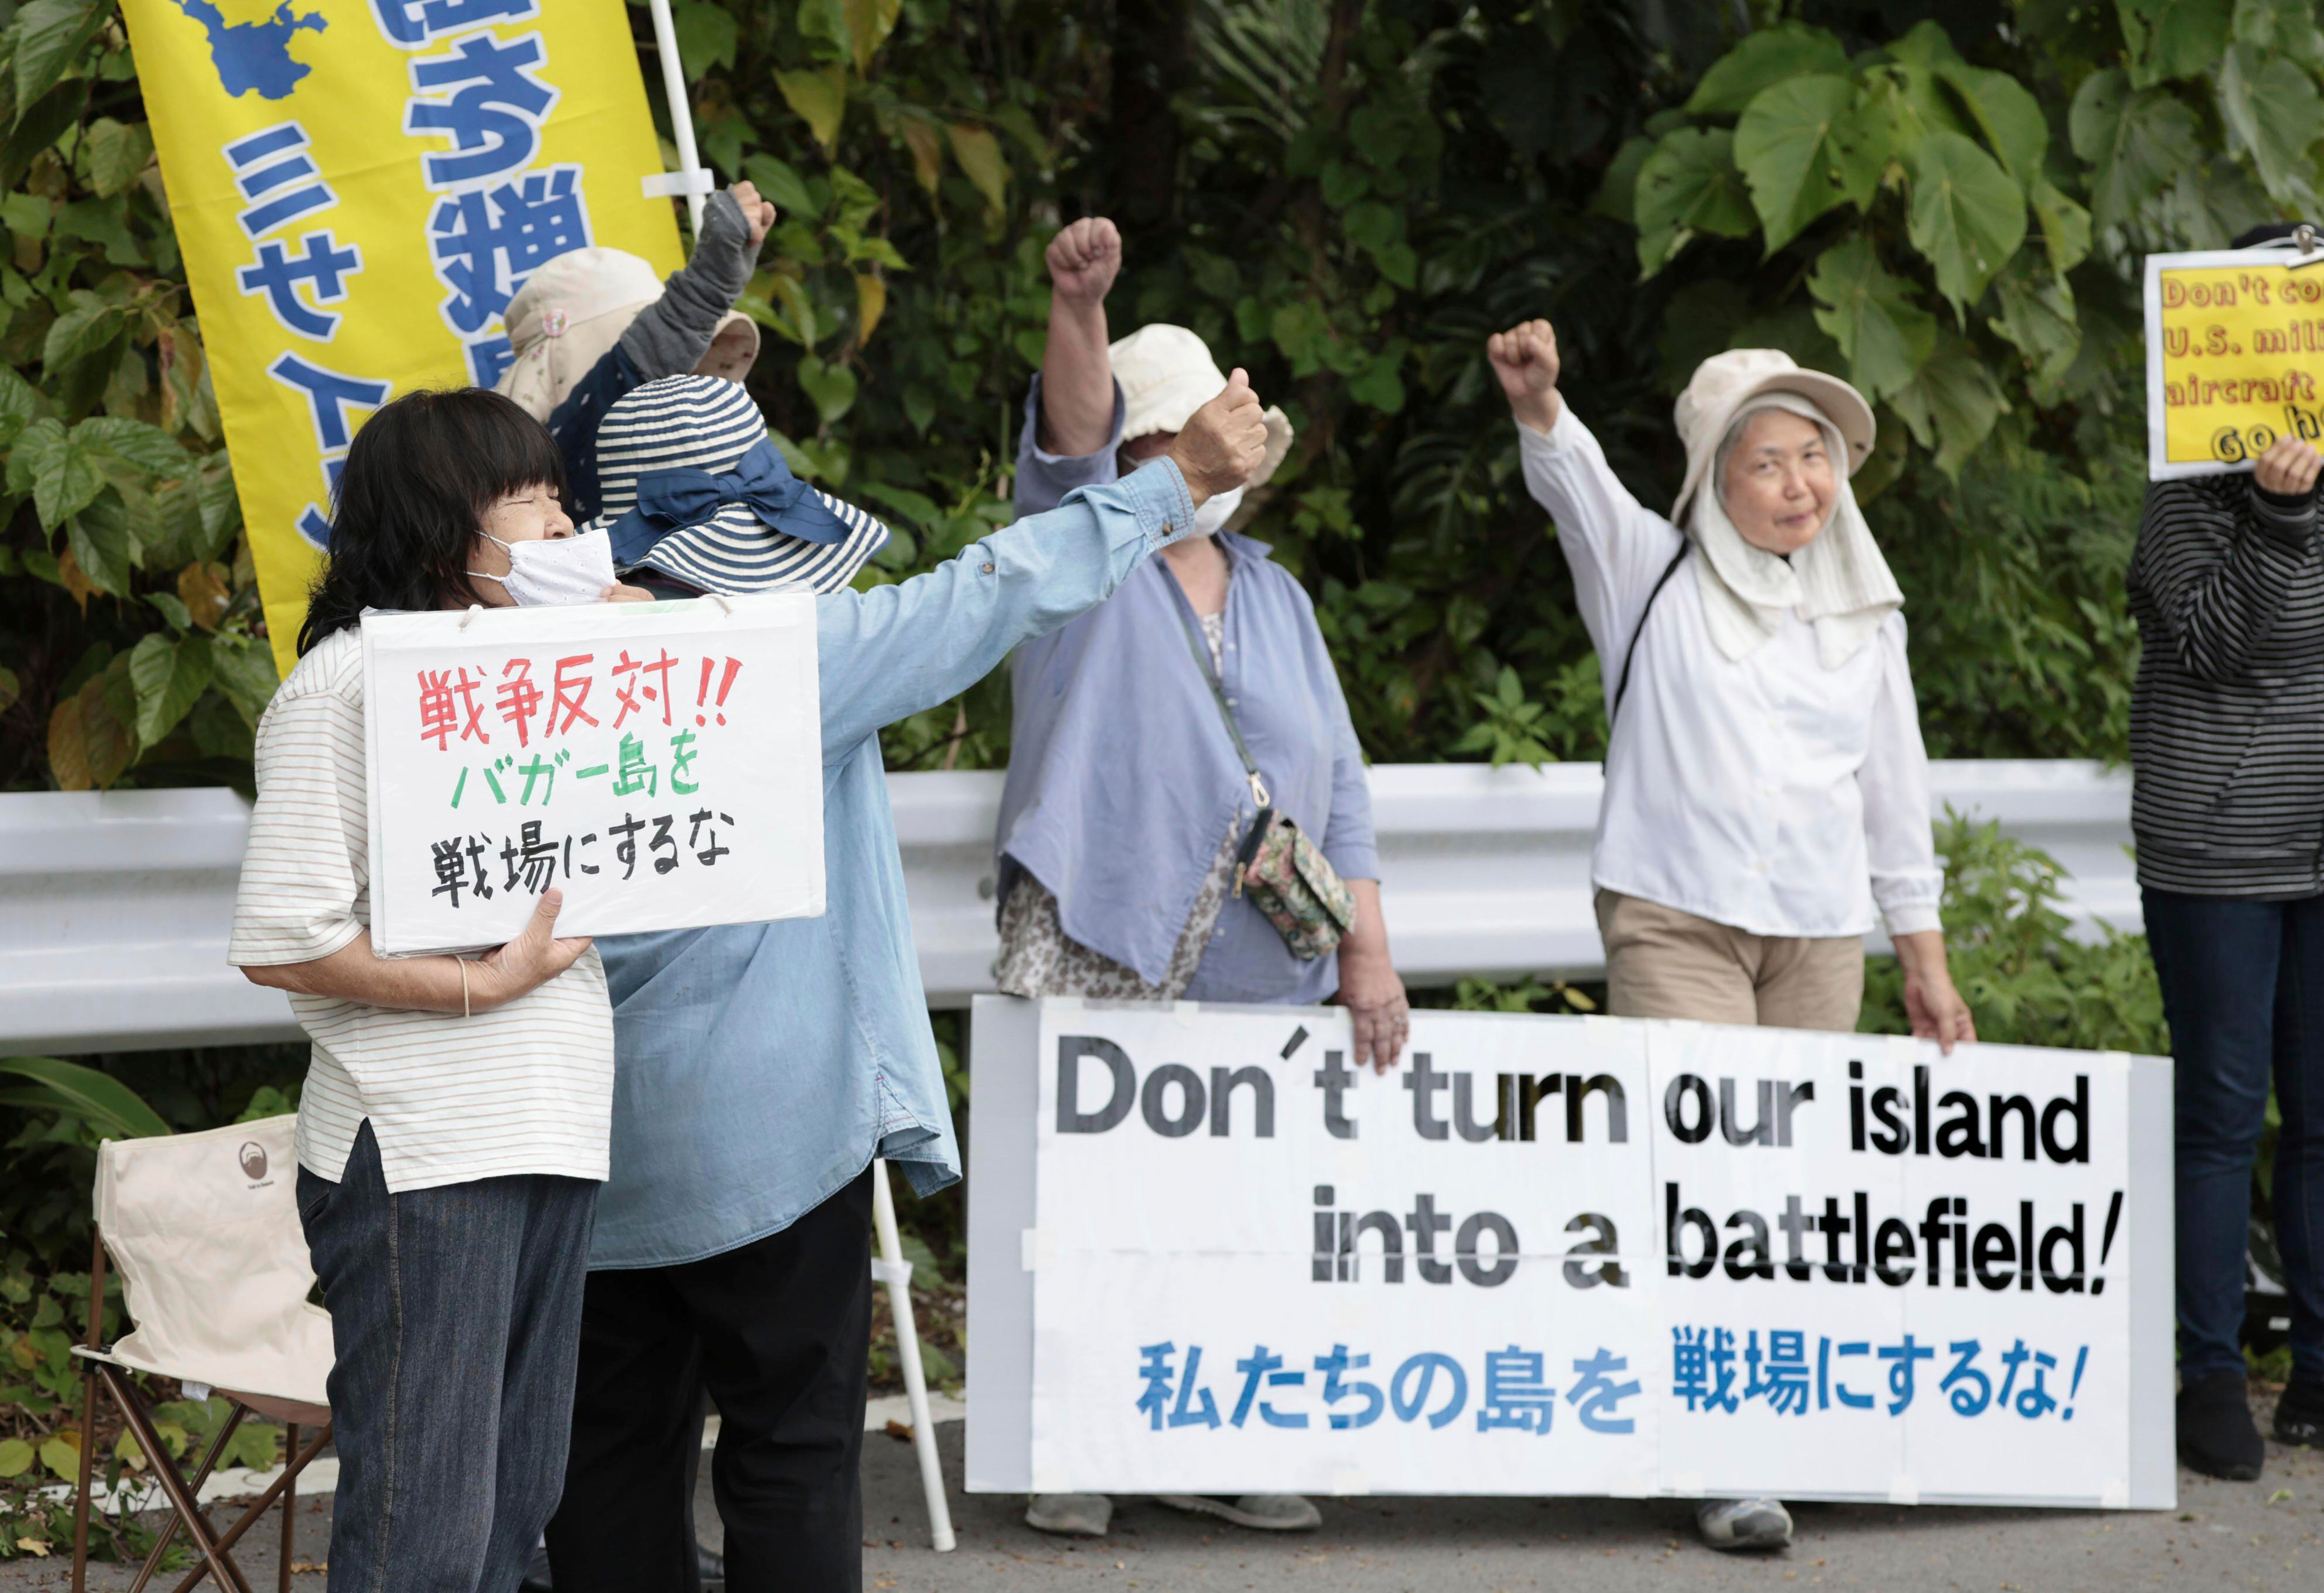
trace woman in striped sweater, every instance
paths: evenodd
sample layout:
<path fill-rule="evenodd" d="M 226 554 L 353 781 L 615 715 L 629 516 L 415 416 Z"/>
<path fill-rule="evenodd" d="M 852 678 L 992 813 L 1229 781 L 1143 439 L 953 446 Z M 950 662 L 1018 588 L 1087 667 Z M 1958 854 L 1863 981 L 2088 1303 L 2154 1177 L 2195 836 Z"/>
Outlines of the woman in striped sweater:
<path fill-rule="evenodd" d="M 2144 645 L 2132 712 L 2133 823 L 2147 929 L 2176 1054 L 2177 1303 L 2181 1348 L 2177 1443 L 2186 1464 L 2217 1478 L 2256 1479 L 2265 1450 L 2247 1405 L 2241 1329 L 2252 1168 L 2273 1080 L 2282 1119 L 2273 1186 L 2275 1228 L 2291 1291 L 2293 1378 L 2275 1413 L 2274 1434 L 2283 1443 L 2324 1444 L 2324 550 L 2319 548 L 2317 483 L 2324 460 L 2308 443 L 2287 437 L 2263 455 L 2253 471 L 2152 484 L 2127 588 Z"/>

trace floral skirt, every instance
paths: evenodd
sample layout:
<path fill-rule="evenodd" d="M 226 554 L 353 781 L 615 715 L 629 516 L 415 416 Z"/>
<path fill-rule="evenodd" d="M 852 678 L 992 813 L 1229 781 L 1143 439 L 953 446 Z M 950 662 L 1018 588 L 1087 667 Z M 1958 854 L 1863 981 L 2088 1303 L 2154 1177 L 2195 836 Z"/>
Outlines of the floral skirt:
<path fill-rule="evenodd" d="M 1149 985 L 1137 971 L 1071 939 L 1062 928 L 1056 897 L 1028 871 L 1012 887 L 1000 918 L 1001 954 L 994 970 L 1001 992 L 1028 998 L 1067 995 L 1120 1000 L 1175 1000 L 1180 999 L 1194 975 L 1231 890 L 1240 830 L 1231 825 L 1204 879 L 1160 983 Z"/>

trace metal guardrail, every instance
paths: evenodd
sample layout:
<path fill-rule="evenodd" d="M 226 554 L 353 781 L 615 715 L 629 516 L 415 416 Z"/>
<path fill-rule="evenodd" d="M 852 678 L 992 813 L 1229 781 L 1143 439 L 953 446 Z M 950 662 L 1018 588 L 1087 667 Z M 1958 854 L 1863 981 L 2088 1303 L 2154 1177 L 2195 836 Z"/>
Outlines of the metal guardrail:
<path fill-rule="evenodd" d="M 246 829 L 246 804 L 227 789 L 0 795 L 0 1052 L 66 1053 L 293 1039 L 301 1036 L 281 993 L 250 984 L 223 961 Z M 1568 764 L 1535 770 L 1469 765 L 1375 766 L 1371 780 L 1390 935 L 1399 969 L 1413 985 L 1446 984 L 1462 976 L 1597 975 L 1603 962 L 1590 898 L 1589 855 L 1603 781 L 1598 765 Z M 932 1005 L 956 1008 L 990 988 L 995 951 L 991 847 L 1002 777 L 979 772 L 894 775 L 890 783 L 923 978 Z M 2084 762 L 1969 760 L 1932 765 L 1934 805 L 1999 822 L 2006 832 L 2049 852 L 2070 874 L 2068 907 L 2085 935 L 2100 920 L 2133 931 L 2143 922 L 2128 850 L 2129 773 Z"/>

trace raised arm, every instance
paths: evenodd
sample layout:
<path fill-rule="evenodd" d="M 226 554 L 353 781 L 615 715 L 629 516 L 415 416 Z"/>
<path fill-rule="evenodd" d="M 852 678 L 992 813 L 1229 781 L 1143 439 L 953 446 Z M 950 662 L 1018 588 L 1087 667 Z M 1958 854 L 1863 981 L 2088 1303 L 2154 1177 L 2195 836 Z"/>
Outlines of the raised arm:
<path fill-rule="evenodd" d="M 1119 272 L 1121 258 L 1120 236 L 1111 221 L 1093 216 L 1073 223 L 1054 237 L 1046 253 L 1053 290 L 1042 369 L 1029 398 L 1017 462 L 1014 497 L 1019 517 L 1052 511 L 1074 489 L 1111 483 L 1120 474 L 1116 456 L 1124 413 L 1111 372 L 1104 299 Z"/>
<path fill-rule="evenodd" d="M 1517 422 L 1522 468 L 1528 492 L 1547 511 L 1574 577 L 1578 605 L 1607 675 L 1606 690 L 1612 693 L 1614 663 L 1626 649 L 1655 585 L 1683 545 L 1681 534 L 1669 521 L 1644 508 L 1614 474 L 1594 437 L 1563 403 L 1557 387 L 1561 367 L 1554 329 L 1538 319 L 1489 338 L 1486 354 Z"/>
<path fill-rule="evenodd" d="M 2240 511 L 2221 505 L 2209 489 L 2184 481 L 2151 485 L 2128 584 L 2148 599 L 2163 633 L 2146 642 L 2167 646 L 2184 669 L 2202 679 L 2225 682 L 2244 675 L 2252 649 L 2269 637 L 2293 581 L 2313 555 L 2317 518 L 2315 489 L 2324 457 L 2299 438 L 2286 437 L 2263 455 L 2244 493 Z"/>
<path fill-rule="evenodd" d="M 1115 483 L 1078 490 L 1055 511 L 1028 517 L 973 544 L 944 566 L 899 584 L 826 596 L 818 605 L 820 688 L 825 759 L 844 759 L 866 736 L 898 719 L 945 702 L 989 672 L 1021 640 L 1056 629 L 1108 597 L 1148 554 L 1190 533 L 1195 509 L 1211 496 L 1247 483 L 1264 457 L 1266 429 L 1259 402 L 1239 368 L 1222 391 L 1195 414 L 1165 456 Z"/>

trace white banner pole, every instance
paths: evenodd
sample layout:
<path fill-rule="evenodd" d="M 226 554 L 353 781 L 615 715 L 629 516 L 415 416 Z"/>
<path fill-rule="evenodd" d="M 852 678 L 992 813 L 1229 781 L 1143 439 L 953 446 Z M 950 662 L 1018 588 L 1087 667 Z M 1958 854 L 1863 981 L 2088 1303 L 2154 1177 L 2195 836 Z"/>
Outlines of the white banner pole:
<path fill-rule="evenodd" d="M 664 89 L 683 178 L 687 180 L 687 199 L 692 228 L 698 238 L 706 195 L 692 180 L 700 166 L 669 0 L 650 0 L 650 8 Z"/>

